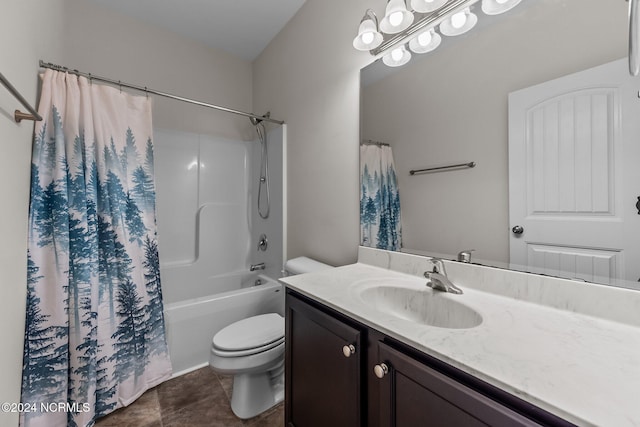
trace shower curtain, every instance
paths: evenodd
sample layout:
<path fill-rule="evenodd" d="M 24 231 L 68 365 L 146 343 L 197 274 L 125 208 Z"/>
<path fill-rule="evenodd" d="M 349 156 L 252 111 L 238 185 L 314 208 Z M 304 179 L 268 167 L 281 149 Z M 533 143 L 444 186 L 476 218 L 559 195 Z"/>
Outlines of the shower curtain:
<path fill-rule="evenodd" d="M 39 112 L 45 119 L 37 124 L 32 157 L 32 175 L 29 224 L 27 279 L 27 304 L 21 401 L 27 405 L 21 415 L 21 426 L 90 426 L 99 417 L 133 401 L 146 390 L 169 378 L 171 369 L 165 336 L 156 229 L 151 112 L 150 100 L 145 97 L 134 97 L 111 87 L 90 83 L 87 79 L 52 70 L 45 70 Z"/>
<path fill-rule="evenodd" d="M 360 144 L 360 170 L 361 178 L 360 201 L 360 213 L 361 245 L 381 249 L 397 251 L 401 249 L 402 240 L 400 199 L 394 162 L 391 147 L 384 144 Z"/>

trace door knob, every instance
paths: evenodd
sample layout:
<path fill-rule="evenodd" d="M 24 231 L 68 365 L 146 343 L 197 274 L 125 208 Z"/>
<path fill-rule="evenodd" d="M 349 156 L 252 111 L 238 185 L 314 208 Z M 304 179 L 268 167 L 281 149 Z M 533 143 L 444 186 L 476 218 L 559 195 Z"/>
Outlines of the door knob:
<path fill-rule="evenodd" d="M 389 371 L 389 370 L 388 366 L 384 363 L 380 363 L 380 364 L 374 366 L 374 374 L 380 379 L 382 379 Z"/>
<path fill-rule="evenodd" d="M 352 344 L 348 344 L 350 345 L 345 345 L 343 346 L 342 351 L 345 357 L 349 358 L 351 355 L 355 354 L 356 350 L 355 346 Z"/>
<path fill-rule="evenodd" d="M 519 235 L 523 233 L 524 232 L 524 228 L 522 226 L 518 225 L 517 225 L 512 228 L 512 232 L 517 235 Z"/>

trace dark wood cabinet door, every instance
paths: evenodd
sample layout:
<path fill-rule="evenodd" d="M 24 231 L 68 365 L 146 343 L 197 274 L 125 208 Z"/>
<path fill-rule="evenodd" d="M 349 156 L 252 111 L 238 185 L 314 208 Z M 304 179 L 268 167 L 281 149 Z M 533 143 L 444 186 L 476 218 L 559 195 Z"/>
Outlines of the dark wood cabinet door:
<path fill-rule="evenodd" d="M 286 425 L 293 427 L 356 427 L 361 425 L 361 331 L 348 325 L 288 293 L 286 299 L 286 331 L 285 388 L 286 400 L 285 409 Z M 351 345 L 355 351 L 348 356 L 343 353 Z"/>
<path fill-rule="evenodd" d="M 502 426 L 506 427 L 525 426 L 539 426 L 536 423 L 446 376 L 424 364 L 379 341 L 378 346 L 378 356 L 380 364 L 384 363 L 389 371 L 380 379 L 371 373 L 371 381 L 380 381 L 379 403 L 380 427 L 416 427 L 420 426 L 431 427 L 451 427 Z"/>

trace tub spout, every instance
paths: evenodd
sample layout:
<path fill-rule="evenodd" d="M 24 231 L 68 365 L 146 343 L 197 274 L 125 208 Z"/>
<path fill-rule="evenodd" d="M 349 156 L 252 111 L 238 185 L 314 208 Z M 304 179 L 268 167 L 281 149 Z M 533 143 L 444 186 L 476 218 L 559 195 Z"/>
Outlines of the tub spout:
<path fill-rule="evenodd" d="M 259 263 L 257 264 L 252 264 L 250 267 L 250 271 L 263 270 L 266 268 L 265 263 Z"/>

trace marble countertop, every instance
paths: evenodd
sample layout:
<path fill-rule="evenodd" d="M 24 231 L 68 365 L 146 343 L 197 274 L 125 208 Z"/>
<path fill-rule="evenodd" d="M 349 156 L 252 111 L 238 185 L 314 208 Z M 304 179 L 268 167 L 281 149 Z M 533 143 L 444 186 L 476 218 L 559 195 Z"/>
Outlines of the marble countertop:
<path fill-rule="evenodd" d="M 449 329 L 430 326 L 403 319 L 378 309 L 362 300 L 359 291 L 368 283 L 401 282 L 402 286 L 435 292 L 425 287 L 425 278 L 360 263 L 324 271 L 279 279 L 288 287 L 316 300 L 425 353 L 433 356 L 571 422 L 581 426 L 640 426 L 640 327 L 516 299 L 462 286 L 464 295 L 442 294 L 437 297 L 454 300 L 474 310 L 482 316 L 482 324 L 468 329 Z"/>

